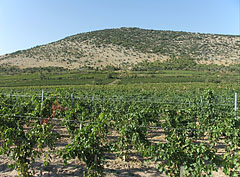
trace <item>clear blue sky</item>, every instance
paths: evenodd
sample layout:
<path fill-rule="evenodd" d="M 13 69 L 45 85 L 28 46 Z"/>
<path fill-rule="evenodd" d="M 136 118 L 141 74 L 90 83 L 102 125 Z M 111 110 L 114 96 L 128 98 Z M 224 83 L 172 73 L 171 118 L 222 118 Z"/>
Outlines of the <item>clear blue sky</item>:
<path fill-rule="evenodd" d="M 240 6 L 240 0 L 0 0 L 0 55 L 18 50 L 25 49 L 39 45 L 49 43 L 74 34 L 108 28 L 129 27 L 137 27 L 149 29 L 182 31 L 208 33 L 227 34 L 240 35 Z"/>

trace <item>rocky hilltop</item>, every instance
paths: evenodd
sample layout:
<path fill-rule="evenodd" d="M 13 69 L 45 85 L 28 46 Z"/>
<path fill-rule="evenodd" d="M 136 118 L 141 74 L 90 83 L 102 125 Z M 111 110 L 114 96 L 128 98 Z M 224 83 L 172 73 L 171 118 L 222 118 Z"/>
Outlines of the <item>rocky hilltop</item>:
<path fill-rule="evenodd" d="M 43 67 L 47 67 L 51 66 L 62 67 L 71 69 L 85 67 L 104 67 L 108 65 L 119 66 L 129 66 L 144 61 L 164 61 L 171 58 L 182 57 L 189 57 L 196 61 L 197 63 L 227 65 L 240 63 L 240 35 L 230 35 L 208 34 L 170 31 L 150 30 L 135 28 L 120 28 L 118 29 L 108 29 L 83 33 L 67 37 L 61 40 L 44 45 L 38 46 L 25 50 L 23 50 L 1 56 L 0 57 L 0 65 L 16 66 L 20 68 Z"/>

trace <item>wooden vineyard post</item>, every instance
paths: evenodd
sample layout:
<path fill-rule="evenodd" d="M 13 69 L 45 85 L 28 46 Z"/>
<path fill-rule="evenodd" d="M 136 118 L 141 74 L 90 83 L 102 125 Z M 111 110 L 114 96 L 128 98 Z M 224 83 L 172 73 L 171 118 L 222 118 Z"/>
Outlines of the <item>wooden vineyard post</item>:
<path fill-rule="evenodd" d="M 92 96 L 92 111 L 94 111 L 94 96 Z"/>
<path fill-rule="evenodd" d="M 73 107 L 74 95 L 72 93 L 71 95 L 71 99 L 72 109 Z"/>
<path fill-rule="evenodd" d="M 42 93 L 41 102 L 41 112 L 42 110 L 44 98 L 44 89 L 42 89 Z"/>
<path fill-rule="evenodd" d="M 237 120 L 237 93 L 235 93 L 235 110 L 234 108 L 235 112 L 235 120 Z"/>
<path fill-rule="evenodd" d="M 184 166 L 181 166 L 180 169 L 180 177 L 184 177 Z"/>

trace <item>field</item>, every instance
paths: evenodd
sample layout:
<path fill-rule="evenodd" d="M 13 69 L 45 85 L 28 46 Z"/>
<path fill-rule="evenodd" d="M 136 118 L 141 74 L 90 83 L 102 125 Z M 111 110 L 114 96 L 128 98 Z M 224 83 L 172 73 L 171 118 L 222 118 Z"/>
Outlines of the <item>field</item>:
<path fill-rule="evenodd" d="M 178 70 L 145 71 L 105 70 L 62 70 L 56 67 L 54 71 L 47 69 L 38 71 L 34 70 L 4 72 L 0 73 L 0 85 L 1 89 L 0 106 L 0 140 L 1 170 L 3 176 L 14 176 L 18 175 L 29 176 L 102 176 L 178 176 L 183 174 L 189 176 L 200 176 L 213 174 L 215 176 L 238 176 L 240 169 L 240 154 L 239 150 L 240 140 L 239 104 L 236 97 L 240 94 L 239 80 L 239 74 L 232 72 L 215 72 L 211 70 L 198 71 Z"/>
<path fill-rule="evenodd" d="M 92 176 L 157 176 L 162 175 L 179 176 L 182 171 L 185 175 L 200 176 L 213 174 L 217 176 L 238 176 L 240 167 L 239 138 L 240 132 L 239 109 L 235 110 L 235 93 L 240 94 L 239 85 L 228 80 L 224 83 L 203 82 L 155 83 L 144 83 L 144 79 L 139 82 L 130 78 L 137 74 L 137 77 L 148 77 L 150 73 L 130 73 L 129 77 L 120 78 L 120 73 L 103 73 L 99 78 L 109 78 L 106 82 L 111 83 L 104 85 L 49 86 L 15 87 L 6 87 L 1 89 L 1 107 L 0 111 L 1 117 L 1 168 L 7 176 L 17 174 L 5 167 L 7 162 L 12 163 L 12 167 L 24 176 L 48 175 L 71 176 L 87 175 Z M 201 73 L 181 72 L 182 76 L 197 75 L 201 77 Z M 176 72 L 170 71 L 163 74 L 178 78 Z M 115 83 L 111 84 L 116 78 L 122 82 L 128 78 L 126 84 Z M 91 72 L 87 75 L 81 75 L 81 77 L 91 77 Z M 160 78 L 161 74 L 155 73 L 155 77 Z M 68 72 L 64 77 L 69 78 L 70 74 Z"/>
<path fill-rule="evenodd" d="M 225 73 L 210 71 L 192 71 L 172 70 L 150 71 L 105 71 L 87 70 L 79 71 L 75 70 L 69 71 L 68 70 L 64 71 L 52 72 L 48 71 L 29 73 L 24 73 L 22 72 L 18 73 L 10 72 L 6 75 L 6 71 L 0 73 L 0 87 L 5 87 L 44 86 L 60 86 L 71 85 L 69 86 L 78 85 L 100 85 L 115 84 L 121 85 L 138 84 L 165 83 L 189 83 L 222 84 L 235 84 L 240 82 L 240 78 L 238 73 L 234 73 L 230 72 L 229 73 L 223 72 Z"/>

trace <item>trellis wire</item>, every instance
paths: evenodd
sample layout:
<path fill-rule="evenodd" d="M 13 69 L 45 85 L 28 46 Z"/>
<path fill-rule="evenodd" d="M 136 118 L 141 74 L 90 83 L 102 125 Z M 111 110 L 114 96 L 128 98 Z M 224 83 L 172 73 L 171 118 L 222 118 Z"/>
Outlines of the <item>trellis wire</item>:
<path fill-rule="evenodd" d="M 166 104 L 185 104 L 191 106 L 191 102 L 190 101 L 188 102 L 162 102 L 164 101 L 160 102 L 152 102 L 152 100 L 149 100 L 153 103 Z M 44 97 L 44 89 L 42 89 L 41 102 L 41 110 L 42 110 L 44 98 L 53 98 L 57 98 L 55 99 L 60 98 L 55 96 L 54 97 L 46 96 Z M 235 93 L 234 102 L 235 119 L 236 121 L 237 117 L 237 93 Z M 73 103 L 75 99 L 82 99 L 84 98 L 75 97 L 74 98 L 72 93 L 70 97 L 71 99 L 71 103 L 73 108 Z M 9 98 L 12 96 L 19 97 L 17 96 L 22 97 L 32 97 L 34 96 L 24 95 L 14 95 L 8 94 Z M 232 104 L 228 104 L 222 103 L 224 104 L 216 104 L 214 105 L 225 106 L 230 105 Z M 94 101 L 97 99 L 93 96 L 91 97 L 92 101 L 93 106 L 94 105 Z M 107 100 L 113 100 L 112 98 L 103 98 L 101 99 L 102 101 Z M 203 101 L 201 96 L 200 99 L 200 103 L 199 103 L 202 107 L 203 105 Z M 117 101 L 122 101 L 122 99 L 118 99 L 120 98 L 116 99 L 115 98 L 114 101 L 119 100 Z M 133 100 L 133 101 L 138 102 L 145 102 L 141 100 L 142 101 L 137 100 Z M 61 98 L 63 98 L 63 97 L 59 97 Z M 217 103 L 217 98 L 216 101 Z M 2 95 L 4 95 L 3 93 Z M 66 99 L 65 97 L 64 99 Z M 155 99 L 156 101 L 156 98 Z"/>
<path fill-rule="evenodd" d="M 139 100 L 137 99 L 142 97 L 137 97 L 133 100 L 131 100 L 126 97 L 124 99 L 120 98 L 97 98 L 94 96 L 90 96 L 80 97 L 74 96 L 74 98 L 72 93 L 70 97 L 73 107 L 73 104 L 74 100 L 91 100 L 91 98 L 93 102 L 96 101 L 100 101 L 98 100 L 105 101 L 103 100 L 108 101 L 134 101 L 139 103 L 143 103 L 147 102 L 163 104 L 185 104 L 190 106 L 192 103 L 196 104 L 196 102 L 188 102 L 170 101 L 157 101 L 160 99 L 153 98 L 156 100 L 151 99 L 152 97 L 148 98 L 150 99 L 145 99 Z M 2 94 L 2 95 L 10 97 L 29 97 L 27 98 L 37 97 L 41 98 L 42 103 L 44 99 L 52 98 L 59 99 L 65 99 L 69 97 L 48 96 L 44 96 L 44 90 L 42 90 L 42 94 L 41 96 L 37 95 L 18 95 Z M 217 106 L 223 106 L 232 105 L 232 103 L 230 102 L 225 103 L 221 103 L 220 104 L 218 100 L 218 104 L 214 104 Z M 199 103 L 197 103 L 201 105 L 201 107 L 204 103 L 204 101 L 200 97 Z M 236 108 L 237 107 L 236 104 L 237 105 L 235 100 L 234 99 L 235 103 L 234 103 Z M 236 109 L 235 110 L 236 112 Z"/>
<path fill-rule="evenodd" d="M 167 127 L 151 126 L 145 126 L 141 125 L 143 126 L 138 126 L 140 127 L 152 129 L 159 129 L 157 130 L 162 129 L 173 130 L 177 130 L 194 131 L 200 131 L 209 132 L 213 132 L 213 130 L 212 129 L 200 128 L 185 128 L 177 127 L 179 128 L 173 127 Z M 9 114 L 0 114 L 0 116 L 16 117 L 23 118 L 29 118 L 33 120 L 35 119 L 36 120 L 40 120 L 43 118 L 41 117 L 25 116 L 21 115 Z M 67 120 L 65 121 L 76 123 L 83 123 L 94 124 L 98 124 L 99 122 L 82 121 L 76 120 Z M 55 121 L 59 121 L 63 122 L 64 120 L 64 118 L 52 118 L 49 120 Z M 109 127 L 112 128 L 114 127 Z"/>

